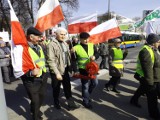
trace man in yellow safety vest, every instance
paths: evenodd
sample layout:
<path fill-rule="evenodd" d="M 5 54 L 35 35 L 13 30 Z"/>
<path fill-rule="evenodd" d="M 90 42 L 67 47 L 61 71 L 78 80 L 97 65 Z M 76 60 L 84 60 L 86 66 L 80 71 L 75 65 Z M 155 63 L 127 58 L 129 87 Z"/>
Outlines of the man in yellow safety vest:
<path fill-rule="evenodd" d="M 81 75 L 87 76 L 88 74 L 88 72 L 86 70 L 86 64 L 90 62 L 92 60 L 94 60 L 98 58 L 99 56 L 97 49 L 94 45 L 94 44 L 88 42 L 90 36 L 87 32 L 83 32 L 81 33 L 80 34 L 80 44 L 78 44 L 75 46 L 74 46 L 73 50 L 75 51 L 78 65 L 79 71 Z M 81 79 L 82 87 L 82 94 L 83 102 L 83 106 L 89 109 L 91 109 L 92 108 L 90 96 L 95 87 L 98 85 L 98 81 L 97 78 L 95 79 L 91 79 L 85 80 L 87 79 Z"/>
<path fill-rule="evenodd" d="M 138 57 L 137 62 L 136 72 L 134 76 L 140 82 L 140 86 L 138 88 L 135 92 L 130 101 L 131 105 L 133 105 L 140 108 L 141 106 L 138 102 L 139 97 L 143 94 L 146 94 L 147 98 L 148 108 L 149 116 L 154 119 L 157 120 L 159 120 L 160 119 L 160 115 L 158 107 L 157 93 L 156 88 L 156 83 L 157 85 L 160 81 L 160 77 L 159 74 L 160 70 L 160 66 L 156 65 L 160 63 L 160 59 L 159 57 L 160 53 L 159 53 L 158 49 L 160 38 L 158 35 L 152 33 L 150 34 L 149 34 L 146 40 L 147 42 L 142 48 L 139 53 Z M 158 52 L 158 56 L 157 54 Z"/>
<path fill-rule="evenodd" d="M 119 38 L 115 38 L 117 39 L 114 39 L 114 45 L 109 51 L 108 61 L 109 67 L 109 75 L 112 76 L 108 83 L 105 84 L 105 86 L 108 92 L 111 89 L 109 89 L 112 84 L 113 88 L 112 91 L 118 93 L 120 93 L 116 88 L 118 84 L 119 82 L 120 84 L 120 79 L 122 75 L 123 77 L 123 70 L 124 68 L 123 61 L 127 55 L 128 53 L 129 52 L 125 49 L 124 53 L 120 47 L 121 45 L 121 40 Z"/>
<path fill-rule="evenodd" d="M 40 110 L 40 106 L 41 108 L 44 98 L 44 96 L 47 85 L 47 80 L 48 76 L 46 73 L 45 59 L 44 54 L 42 48 L 38 44 L 41 39 L 41 37 L 42 33 L 40 31 L 33 27 L 31 27 L 27 29 L 27 37 L 29 48 L 30 49 L 28 49 L 32 59 L 35 64 L 35 66 L 37 66 L 38 67 L 32 70 L 29 70 L 27 73 L 22 76 L 21 77 L 21 78 L 26 89 L 28 95 L 31 101 L 30 105 L 30 109 L 32 114 L 33 120 L 41 120 L 43 115 L 41 111 Z"/>

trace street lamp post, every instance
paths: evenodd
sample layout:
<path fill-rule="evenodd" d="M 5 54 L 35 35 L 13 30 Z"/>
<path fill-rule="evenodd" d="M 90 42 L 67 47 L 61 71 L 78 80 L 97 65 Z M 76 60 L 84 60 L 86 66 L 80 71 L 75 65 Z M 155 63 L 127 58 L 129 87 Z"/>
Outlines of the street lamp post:
<path fill-rule="evenodd" d="M 110 0 L 108 0 L 108 21 L 110 18 Z"/>

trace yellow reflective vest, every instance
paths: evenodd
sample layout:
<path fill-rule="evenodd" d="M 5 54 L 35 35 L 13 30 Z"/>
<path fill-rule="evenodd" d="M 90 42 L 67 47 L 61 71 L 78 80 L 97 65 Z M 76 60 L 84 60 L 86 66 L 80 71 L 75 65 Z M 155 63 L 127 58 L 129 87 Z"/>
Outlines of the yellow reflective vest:
<path fill-rule="evenodd" d="M 85 51 L 83 47 L 79 44 L 75 46 L 74 47 L 75 51 L 77 55 L 78 61 L 78 67 L 82 69 L 85 69 L 86 68 L 86 64 L 90 62 L 90 57 L 94 55 L 94 45 L 92 43 L 88 43 L 88 53 Z"/>
<path fill-rule="evenodd" d="M 42 71 L 43 72 L 47 73 L 46 72 L 45 59 L 43 51 L 41 47 L 42 46 L 38 46 L 40 47 L 40 58 L 35 51 L 31 48 L 29 46 L 29 52 L 31 56 L 31 57 L 34 62 L 38 67 L 39 69 L 40 67 L 40 72 L 38 76 L 35 77 L 40 77 L 42 75 Z"/>
<path fill-rule="evenodd" d="M 112 48 L 114 52 L 114 58 L 112 62 L 112 66 L 116 67 L 118 69 L 123 69 L 124 68 L 123 63 L 123 53 L 121 49 L 113 48 Z"/>
<path fill-rule="evenodd" d="M 137 73 L 142 77 L 144 77 L 144 73 L 142 69 L 142 66 L 141 66 L 139 58 L 138 57 L 137 62 L 136 73 Z M 152 62 L 154 65 L 154 61 L 155 57 L 154 59 L 154 53 L 151 47 L 150 47 L 146 45 L 144 45 L 141 50 L 145 48 L 147 49 L 151 57 Z"/>
<path fill-rule="evenodd" d="M 44 44 L 47 45 L 52 41 L 50 40 L 44 40 Z"/>

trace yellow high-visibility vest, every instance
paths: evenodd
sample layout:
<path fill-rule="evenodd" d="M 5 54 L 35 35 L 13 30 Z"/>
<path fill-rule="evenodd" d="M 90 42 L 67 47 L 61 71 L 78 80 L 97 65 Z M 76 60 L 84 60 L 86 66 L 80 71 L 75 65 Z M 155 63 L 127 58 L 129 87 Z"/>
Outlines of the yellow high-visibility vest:
<path fill-rule="evenodd" d="M 142 67 L 140 63 L 139 56 L 137 60 L 136 73 L 137 73 L 142 77 L 144 77 L 144 73 L 142 69 Z M 146 48 L 150 54 L 153 65 L 154 63 L 154 58 L 155 60 L 154 56 L 154 53 L 152 49 L 152 48 L 146 45 L 144 45 L 141 50 L 142 50 Z"/>
<path fill-rule="evenodd" d="M 38 76 L 35 77 L 40 77 L 42 75 L 42 71 L 46 73 L 45 59 L 45 57 L 42 49 L 40 45 L 39 48 L 40 46 L 40 58 L 37 54 L 36 52 L 35 54 L 35 51 L 33 49 L 29 47 L 29 52 L 32 58 L 32 59 L 36 65 L 40 68 L 40 72 Z"/>
<path fill-rule="evenodd" d="M 86 64 L 90 62 L 90 57 L 94 55 L 94 47 L 92 43 L 88 43 L 88 53 L 85 51 L 83 47 L 79 44 L 75 46 L 74 47 L 75 50 L 77 55 L 78 61 L 78 67 L 82 69 L 85 69 L 86 68 Z"/>
<path fill-rule="evenodd" d="M 44 44 L 47 45 L 52 41 L 50 40 L 44 40 Z"/>
<path fill-rule="evenodd" d="M 114 52 L 114 58 L 112 62 L 112 65 L 118 69 L 122 69 L 121 68 L 123 69 L 124 67 L 123 62 L 122 58 L 123 60 L 123 53 L 121 49 L 113 48 L 112 48 Z"/>

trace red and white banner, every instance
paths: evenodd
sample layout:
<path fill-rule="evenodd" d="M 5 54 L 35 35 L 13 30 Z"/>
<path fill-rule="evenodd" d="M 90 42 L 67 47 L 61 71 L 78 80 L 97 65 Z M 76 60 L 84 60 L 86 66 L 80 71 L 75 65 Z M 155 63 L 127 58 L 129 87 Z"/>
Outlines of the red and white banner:
<path fill-rule="evenodd" d="M 59 23 L 64 20 L 64 18 L 62 10 L 58 0 L 46 0 L 39 10 L 38 9 L 38 13 L 34 24 L 35 28 L 36 28 L 40 31 L 43 32 L 48 29 L 53 27 Z"/>
<path fill-rule="evenodd" d="M 74 34 L 84 32 L 88 32 L 96 26 L 97 26 L 97 14 L 95 14 L 97 13 L 93 14 L 86 16 L 86 15 L 84 16 L 76 17 L 69 20 L 68 27 L 68 31 L 70 34 Z"/>
<path fill-rule="evenodd" d="M 34 64 L 28 50 L 28 45 L 25 34 L 17 17 L 15 14 L 15 13 L 11 5 L 9 0 L 8 1 L 9 5 L 11 9 L 10 11 L 11 19 L 11 26 L 12 38 L 11 43 L 12 41 L 11 46 L 11 56 L 14 73 L 14 76 L 17 78 L 21 76 L 27 72 L 28 71 L 34 69 Z"/>
<path fill-rule="evenodd" d="M 107 21 L 97 26 L 91 30 L 89 34 L 90 34 L 89 42 L 91 42 L 95 44 L 100 43 L 101 43 L 110 39 L 115 38 L 121 36 L 122 36 L 122 35 L 118 26 L 117 22 L 115 18 L 112 19 Z"/>

